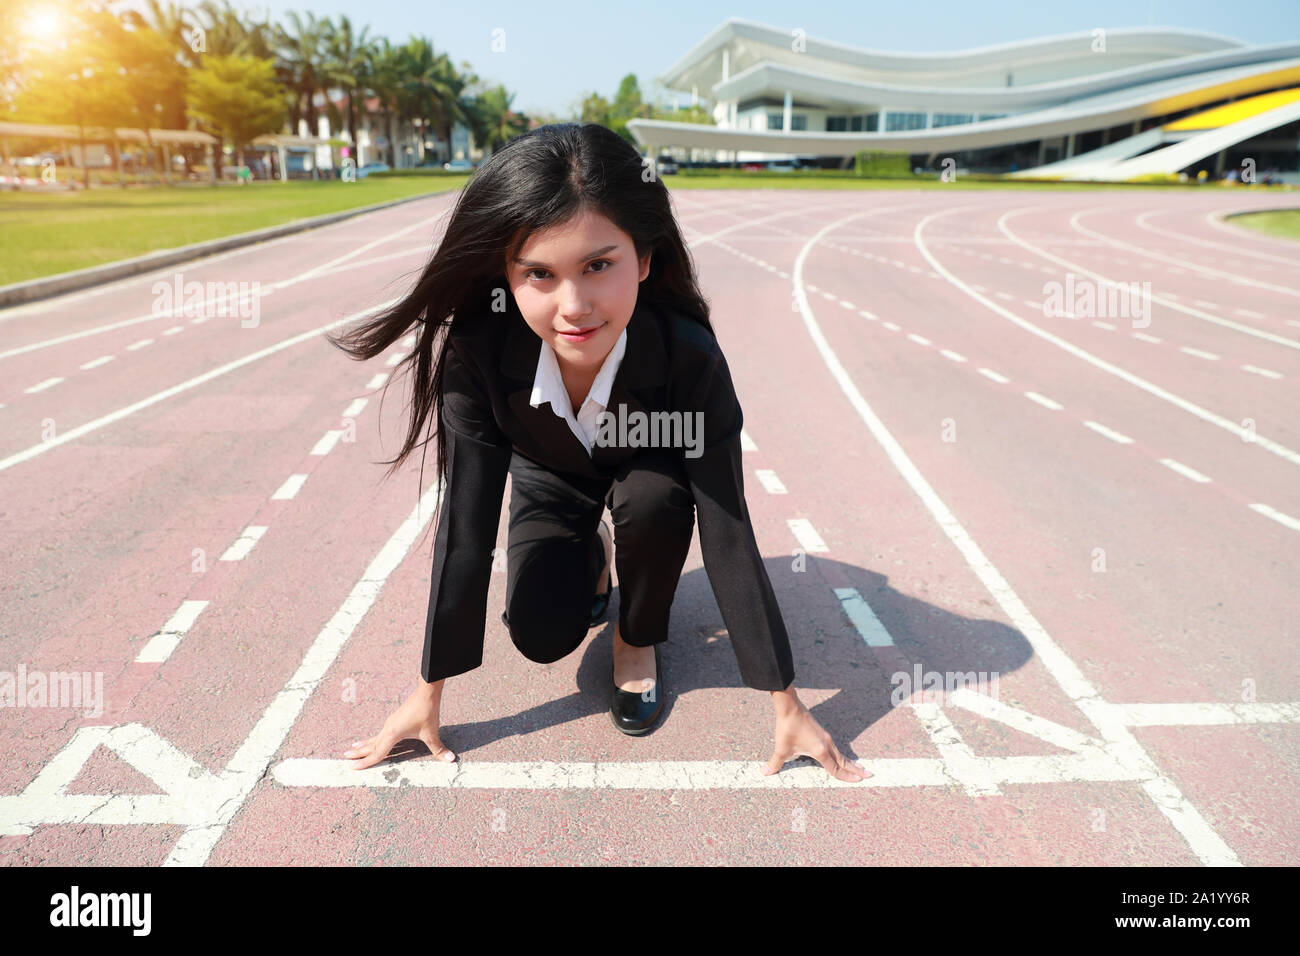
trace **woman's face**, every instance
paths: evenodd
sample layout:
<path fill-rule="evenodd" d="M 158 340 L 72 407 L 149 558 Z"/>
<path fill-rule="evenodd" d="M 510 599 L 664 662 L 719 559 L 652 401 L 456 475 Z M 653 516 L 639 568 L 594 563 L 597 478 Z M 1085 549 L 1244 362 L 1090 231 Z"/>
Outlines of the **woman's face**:
<path fill-rule="evenodd" d="M 632 238 L 599 213 L 584 210 L 566 223 L 531 235 L 507 267 L 508 283 L 524 319 L 534 332 L 553 347 L 561 368 L 596 374 L 628 323 L 636 306 L 639 283 L 648 276 L 651 254 L 637 258 Z M 567 335 L 579 331 L 588 333 L 584 336 Z"/>

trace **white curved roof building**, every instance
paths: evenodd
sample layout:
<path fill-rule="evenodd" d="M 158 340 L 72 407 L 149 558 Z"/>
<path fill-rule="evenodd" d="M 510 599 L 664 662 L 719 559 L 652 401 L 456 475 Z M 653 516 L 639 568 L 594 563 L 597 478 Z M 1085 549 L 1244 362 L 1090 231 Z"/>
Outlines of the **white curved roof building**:
<path fill-rule="evenodd" d="M 853 47 L 741 19 L 728 19 L 658 78 L 666 88 L 686 93 L 712 113 L 715 126 L 652 120 L 632 120 L 628 128 L 646 149 L 686 148 L 699 158 L 847 157 L 862 149 L 908 152 L 918 165 L 938 165 L 945 156 L 970 169 L 1087 179 L 1126 179 L 1149 173 L 1221 168 L 1247 140 L 1259 167 L 1295 171 L 1300 119 L 1300 41 L 1256 46 L 1215 34 L 1172 28 L 1101 29 L 945 53 L 895 53 Z"/>

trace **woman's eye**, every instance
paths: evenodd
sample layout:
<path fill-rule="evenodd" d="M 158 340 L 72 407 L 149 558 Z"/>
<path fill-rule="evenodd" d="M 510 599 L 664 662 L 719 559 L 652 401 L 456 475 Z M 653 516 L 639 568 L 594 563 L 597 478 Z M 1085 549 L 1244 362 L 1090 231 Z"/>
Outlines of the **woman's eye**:
<path fill-rule="evenodd" d="M 534 273 L 546 273 L 546 270 L 540 269 L 529 269 L 524 274 L 526 279 L 531 278 Z M 590 264 L 593 266 L 598 264 L 602 264 L 606 266 L 612 266 L 612 261 L 600 259 L 601 260 L 595 260 Z M 597 270 L 597 275 L 609 270 L 608 268 Z"/>

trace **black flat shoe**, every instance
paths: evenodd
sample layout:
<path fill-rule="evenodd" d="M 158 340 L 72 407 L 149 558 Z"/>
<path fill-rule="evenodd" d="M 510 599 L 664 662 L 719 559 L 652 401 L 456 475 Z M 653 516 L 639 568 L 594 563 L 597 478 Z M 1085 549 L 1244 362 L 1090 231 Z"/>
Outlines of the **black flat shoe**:
<path fill-rule="evenodd" d="M 612 688 L 610 713 L 613 724 L 621 732 L 628 735 L 641 735 L 647 733 L 654 725 L 662 712 L 665 690 L 659 648 L 657 643 L 654 647 L 655 667 L 655 684 L 650 694 L 651 700 L 643 700 L 642 693 L 624 691 L 616 685 Z"/>

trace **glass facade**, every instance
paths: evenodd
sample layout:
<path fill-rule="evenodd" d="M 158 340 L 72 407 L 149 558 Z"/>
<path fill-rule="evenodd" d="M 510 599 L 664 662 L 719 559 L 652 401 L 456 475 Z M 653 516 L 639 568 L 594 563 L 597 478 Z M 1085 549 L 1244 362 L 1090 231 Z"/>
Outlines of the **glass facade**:
<path fill-rule="evenodd" d="M 922 129 L 926 128 L 927 113 L 921 112 L 896 112 L 891 110 L 887 112 L 886 131 L 901 131 Z"/>

